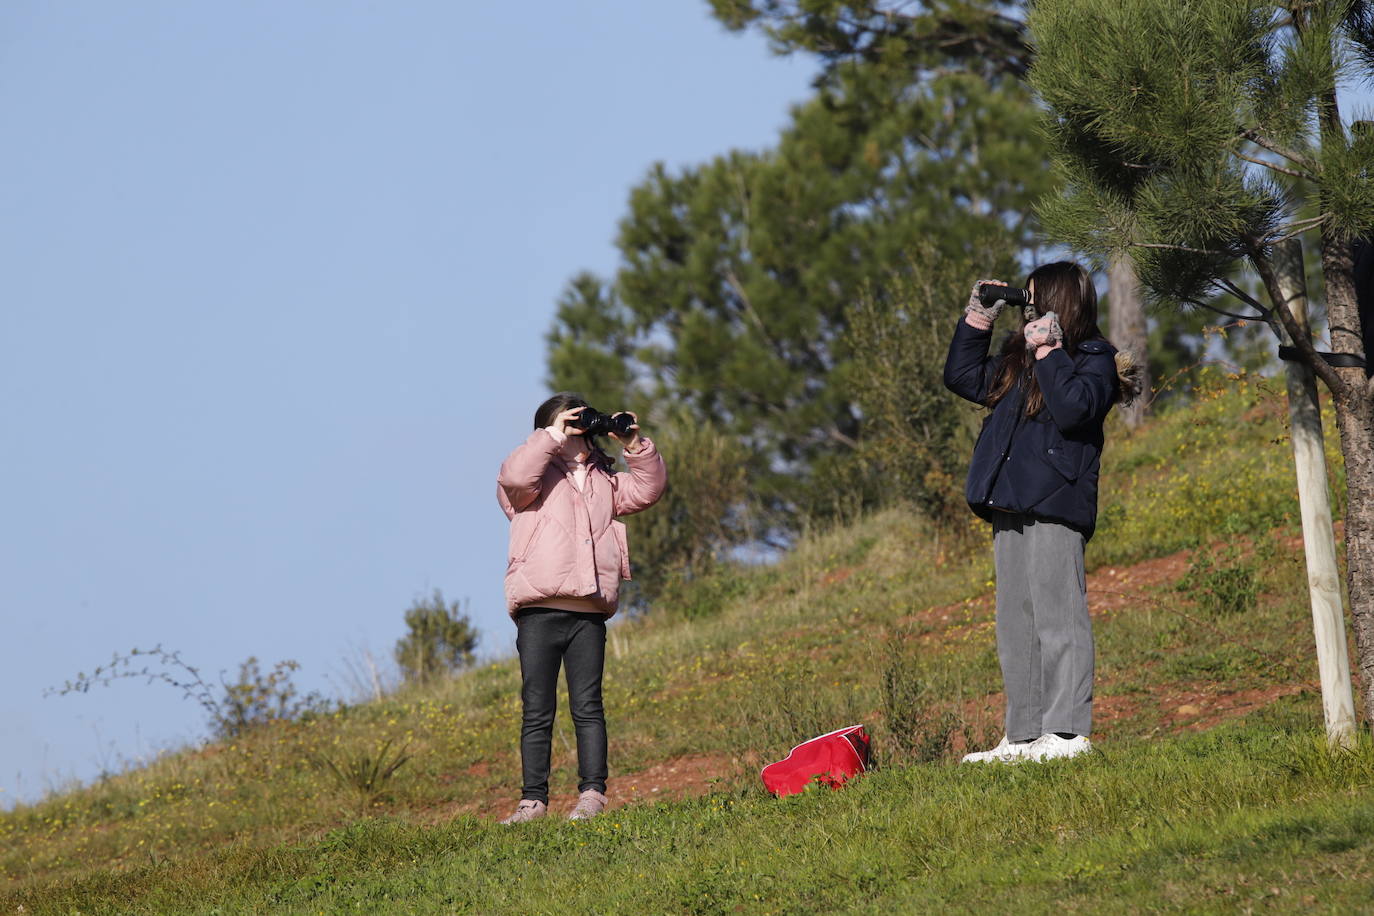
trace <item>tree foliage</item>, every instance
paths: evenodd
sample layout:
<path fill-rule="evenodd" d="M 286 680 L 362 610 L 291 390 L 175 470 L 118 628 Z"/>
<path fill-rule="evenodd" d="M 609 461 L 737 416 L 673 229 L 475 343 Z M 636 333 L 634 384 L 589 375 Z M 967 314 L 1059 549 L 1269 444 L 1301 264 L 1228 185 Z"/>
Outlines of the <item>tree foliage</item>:
<path fill-rule="evenodd" d="M 818 55 L 826 66 L 823 75 L 829 77 L 844 64 L 892 61 L 913 74 L 952 67 L 986 76 L 1024 77 L 1030 58 L 1019 2 L 983 2 L 964 0 L 743 0 L 709 0 L 714 13 L 727 27 L 738 30 L 752 26 L 761 27 L 779 53 L 805 51 Z"/>
<path fill-rule="evenodd" d="M 945 74 L 918 88 L 886 81 L 883 71 L 854 70 L 796 111 L 777 148 L 763 153 L 735 152 L 675 174 L 659 164 L 633 192 L 618 240 L 624 262 L 613 283 L 579 276 L 561 299 L 550 341 L 551 384 L 649 409 L 668 405 L 732 437 L 746 448 L 751 481 L 766 504 L 810 510 L 808 471 L 819 458 L 853 451 L 861 436 L 861 416 L 844 380 L 851 358 L 845 335 L 850 307 L 862 289 L 881 284 L 918 249 L 980 262 L 987 271 L 1008 271 L 1029 234 L 1031 201 L 1048 187 L 1033 136 L 1034 112 L 1018 83 L 994 84 L 968 74 Z M 962 298 L 946 304 L 954 315 Z"/>
<path fill-rule="evenodd" d="M 952 405 L 941 379 L 951 323 L 949 303 L 968 297 L 970 279 L 981 266 L 967 259 L 946 257 L 927 250 L 919 260 L 922 268 L 896 271 L 886 283 L 865 289 L 850 308 L 846 338 L 855 358 L 846 379 L 864 418 L 865 434 L 849 467 L 857 478 L 852 484 L 832 489 L 837 498 L 851 498 L 856 491 L 864 496 L 847 508 L 856 508 L 894 498 L 920 506 L 928 516 L 940 520 L 963 514 L 963 475 L 979 414 L 961 405 Z M 860 487 L 865 484 L 881 489 L 879 493 L 864 494 Z M 845 515 L 840 505 L 835 514 Z"/>
<path fill-rule="evenodd" d="M 1163 303 L 1197 302 L 1218 292 L 1234 293 L 1228 277 L 1237 260 L 1264 256 L 1276 240 L 1321 226 L 1324 233 L 1349 240 L 1374 226 L 1374 139 L 1339 131 L 1318 136 L 1322 112 L 1333 105 L 1338 62 L 1336 4 L 1307 4 L 1317 13 L 1306 30 L 1285 29 L 1283 4 L 1253 0 L 1202 2 L 1167 0 L 1122 4 L 1099 0 L 1052 0 L 1037 5 L 1031 19 L 1039 49 L 1031 80 L 1052 115 L 1051 141 L 1065 190 L 1040 208 L 1048 231 L 1073 247 L 1092 252 L 1129 251 L 1145 284 Z"/>
<path fill-rule="evenodd" d="M 703 456 L 664 449 L 677 510 L 661 513 L 689 526 L 725 491 L 744 494 L 723 525 L 678 529 L 643 550 L 654 513 L 630 520 L 645 594 L 661 579 L 660 558 L 693 569 L 740 537 L 786 537 L 802 518 L 827 516 L 924 489 L 882 479 L 892 466 L 867 439 L 887 436 L 897 427 L 863 402 L 878 396 L 860 348 L 879 336 L 893 349 L 911 334 L 909 351 L 935 361 L 975 275 L 1015 276 L 1018 256 L 1034 243 L 1032 203 L 1052 186 L 1032 98 L 1018 76 L 1025 63 L 1014 3 L 906 4 L 926 11 L 912 19 L 892 4 L 713 3 L 713 10 L 730 28 L 763 27 L 779 49 L 821 54 L 824 64 L 813 98 L 795 107 L 775 147 L 760 152 L 734 151 L 682 170 L 655 165 L 631 193 L 618 236 L 621 266 L 612 279 L 579 274 L 563 292 L 549 337 L 549 380 L 553 388 L 577 390 L 604 409 L 638 410 L 650 435 L 663 423 L 715 437 L 709 453 L 728 455 L 729 483 L 685 466 Z M 949 301 L 904 302 L 905 292 L 946 286 L 925 275 L 934 263 L 962 265 L 969 272 Z M 910 379 L 888 376 L 887 385 L 939 390 L 927 366 Z M 850 333 L 856 315 L 866 321 L 864 334 Z M 947 319 L 933 322 L 927 308 L 938 308 Z"/>
<path fill-rule="evenodd" d="M 1129 254 L 1157 303 L 1222 309 L 1212 298 L 1229 294 L 1228 315 L 1267 324 L 1293 343 L 1297 356 L 1332 393 L 1345 464 L 1347 581 L 1369 716 L 1374 708 L 1374 388 L 1368 368 L 1322 354 L 1292 310 L 1276 268 L 1278 254 L 1312 243 L 1318 248 L 1331 352 L 1363 359 L 1371 314 L 1361 315 L 1354 256 L 1357 239 L 1374 234 L 1374 132 L 1351 129 L 1341 116 L 1336 88 L 1341 80 L 1374 77 L 1374 10 L 1366 0 L 1097 0 L 1038 0 L 1029 20 L 1037 49 L 1030 80 L 1049 110 L 1051 145 L 1064 188 L 1040 208 L 1046 227 L 1060 240 L 1103 257 Z M 1267 294 L 1267 304 L 1235 278 L 1241 268 L 1258 273 Z"/>
<path fill-rule="evenodd" d="M 746 473 L 746 457 L 742 443 L 708 424 L 698 422 L 683 410 L 667 415 L 654 432 L 656 443 L 670 463 L 668 490 L 652 511 L 626 519 L 632 531 L 632 579 L 622 594 L 633 609 L 645 608 L 651 599 L 673 589 L 686 594 L 679 586 L 697 582 L 710 574 L 729 553 L 732 546 L 755 539 L 753 504 Z"/>

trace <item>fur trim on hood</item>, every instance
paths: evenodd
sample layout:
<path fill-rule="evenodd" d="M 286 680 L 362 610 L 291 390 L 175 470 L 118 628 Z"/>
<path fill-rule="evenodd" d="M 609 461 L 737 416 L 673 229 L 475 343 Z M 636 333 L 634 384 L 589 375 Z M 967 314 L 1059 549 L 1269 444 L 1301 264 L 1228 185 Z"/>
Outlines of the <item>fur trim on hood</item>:
<path fill-rule="evenodd" d="M 1132 350 L 1118 350 L 1114 356 L 1121 395 L 1120 405 L 1128 406 L 1138 399 L 1143 392 L 1143 367 Z"/>

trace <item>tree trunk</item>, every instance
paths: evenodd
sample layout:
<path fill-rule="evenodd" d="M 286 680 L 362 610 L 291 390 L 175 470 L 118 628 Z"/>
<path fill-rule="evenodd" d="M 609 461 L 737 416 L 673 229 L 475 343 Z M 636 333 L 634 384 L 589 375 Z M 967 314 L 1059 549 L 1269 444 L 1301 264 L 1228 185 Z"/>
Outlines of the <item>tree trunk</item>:
<path fill-rule="evenodd" d="M 1374 389 L 1365 368 L 1335 368 L 1318 372 L 1332 391 L 1346 473 L 1347 506 L 1345 524 L 1347 579 L 1366 721 L 1374 725 Z M 1353 242 L 1324 227 L 1321 232 L 1321 259 L 1332 353 L 1363 354 L 1363 342 L 1355 278 Z M 1317 96 L 1317 120 L 1322 148 L 1348 147 L 1349 137 L 1340 117 L 1336 86 L 1333 78 Z M 1312 10 L 1296 4 L 1293 9 L 1293 25 L 1301 36 L 1309 29 Z M 1333 189 L 1319 184 L 1319 199 L 1323 213 L 1327 210 Z M 1338 69 L 1333 53 L 1329 72 L 1334 75 Z"/>
<path fill-rule="evenodd" d="M 1151 380 L 1148 369 L 1148 327 L 1137 276 L 1128 254 L 1113 255 L 1109 269 L 1109 335 L 1114 345 L 1120 349 L 1132 351 L 1141 370 L 1142 394 L 1133 404 L 1118 408 L 1129 429 L 1134 429 L 1141 424 L 1149 408 Z"/>
<path fill-rule="evenodd" d="M 1310 365 L 1293 359 L 1285 364 L 1292 439 L 1315 641 L 1328 743 L 1333 747 L 1352 747 L 1356 725 L 1340 582 L 1316 380 Z M 1308 337 L 1307 300 L 1302 243 L 1296 237 L 1275 246 L 1269 259 L 1254 260 L 1274 305 L 1286 304 L 1301 332 Z M 1281 322 L 1274 320 L 1271 325 L 1282 343 L 1292 343 Z"/>
<path fill-rule="evenodd" d="M 1347 499 L 1345 530 L 1347 576 L 1353 629 L 1356 641 L 1365 719 L 1374 725 L 1374 389 L 1364 368 L 1335 368 L 1339 384 L 1331 386 L 1345 464 Z M 1322 260 L 1332 352 L 1362 354 L 1362 332 L 1355 285 L 1352 243 L 1322 234 Z"/>
<path fill-rule="evenodd" d="M 1345 536 L 1347 575 L 1353 628 L 1356 642 L 1365 720 L 1374 725 L 1374 403 L 1362 391 L 1336 398 L 1335 403 L 1347 478 L 1347 507 L 1345 521 Z"/>

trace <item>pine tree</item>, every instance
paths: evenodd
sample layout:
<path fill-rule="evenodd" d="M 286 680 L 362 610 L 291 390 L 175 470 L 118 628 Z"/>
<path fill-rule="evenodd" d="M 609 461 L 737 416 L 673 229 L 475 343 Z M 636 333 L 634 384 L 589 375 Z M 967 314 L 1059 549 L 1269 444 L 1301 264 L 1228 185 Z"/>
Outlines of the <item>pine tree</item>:
<path fill-rule="evenodd" d="M 1163 305 L 1201 306 L 1221 292 L 1241 304 L 1227 308 L 1232 317 L 1262 322 L 1291 339 L 1298 358 L 1331 392 L 1339 427 L 1347 481 L 1346 541 L 1350 600 L 1368 716 L 1374 717 L 1374 385 L 1364 364 L 1362 333 L 1354 267 L 1355 244 L 1374 229 L 1374 135 L 1346 127 L 1337 103 L 1336 86 L 1341 78 L 1374 75 L 1374 6 L 1364 0 L 1132 0 L 1038 0 L 1029 20 L 1037 51 L 1030 79 L 1051 113 L 1053 148 L 1065 191 L 1045 205 L 1042 215 L 1051 234 L 1079 250 L 1132 259 L 1147 290 Z M 1290 251 L 1293 239 L 1318 246 L 1332 351 L 1345 357 L 1321 354 L 1293 310 L 1275 254 Z M 1268 305 L 1233 279 L 1240 266 L 1256 270 L 1268 293 Z"/>
<path fill-rule="evenodd" d="M 808 52 L 819 56 L 825 63 L 822 79 L 830 79 L 846 64 L 886 61 L 919 79 L 927 77 L 934 71 L 951 67 L 993 79 L 1009 76 L 1018 79 L 1025 77 L 1030 61 L 1022 2 L 998 0 L 708 0 L 716 17 L 734 31 L 754 26 L 762 29 L 780 53 Z"/>
<path fill-rule="evenodd" d="M 733 29 L 760 27 L 778 52 L 818 54 L 824 63 L 821 82 L 831 84 L 846 65 L 883 63 L 892 67 L 895 77 L 917 86 L 951 67 L 995 81 L 1000 78 L 1025 79 L 1034 56 L 1025 21 L 1026 3 L 1015 0 L 736 0 L 709 0 L 717 18 Z M 1110 320 L 1110 337 L 1118 347 L 1135 353 L 1146 391 L 1150 388 L 1152 362 L 1167 373 L 1179 351 L 1152 349 L 1146 312 L 1132 264 L 1126 259 L 1113 259 L 1106 265 L 1110 293 L 1103 302 Z M 1191 345 L 1180 322 L 1166 318 L 1156 330 L 1156 339 Z M 1129 426 L 1138 426 L 1150 408 L 1151 398 L 1143 396 L 1121 410 Z"/>
<path fill-rule="evenodd" d="M 1017 252 L 1031 243 L 1032 202 L 1049 188 L 1030 95 L 1019 81 L 951 70 L 915 87 L 894 51 L 890 59 L 839 68 L 812 100 L 797 108 L 776 149 L 758 153 L 734 152 L 676 173 L 657 165 L 634 191 L 618 239 L 623 265 L 612 282 L 579 277 L 564 295 L 550 338 L 550 382 L 557 388 L 591 389 L 626 406 L 680 411 L 743 445 L 753 492 L 762 504 L 785 513 L 825 514 L 831 495 L 811 480 L 821 462 L 831 469 L 855 454 L 862 436 L 862 410 L 845 380 L 853 357 L 846 335 L 849 311 L 863 290 L 885 286 L 921 252 L 971 265 L 969 275 L 1014 275 Z M 957 316 L 961 299 L 939 304 L 950 324 Z M 919 331 L 945 337 L 949 327 L 922 325 Z"/>

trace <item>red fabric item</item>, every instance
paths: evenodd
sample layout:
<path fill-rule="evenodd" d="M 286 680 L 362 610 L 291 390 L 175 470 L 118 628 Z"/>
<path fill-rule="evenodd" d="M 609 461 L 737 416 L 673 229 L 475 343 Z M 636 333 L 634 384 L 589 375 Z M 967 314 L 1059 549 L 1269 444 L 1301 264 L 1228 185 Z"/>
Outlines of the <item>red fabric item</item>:
<path fill-rule="evenodd" d="M 785 759 L 768 765 L 762 771 L 762 779 L 767 790 L 778 796 L 800 793 L 813 781 L 836 789 L 850 778 L 865 772 L 868 764 L 870 739 L 862 725 L 854 725 L 813 738 L 794 747 Z"/>

